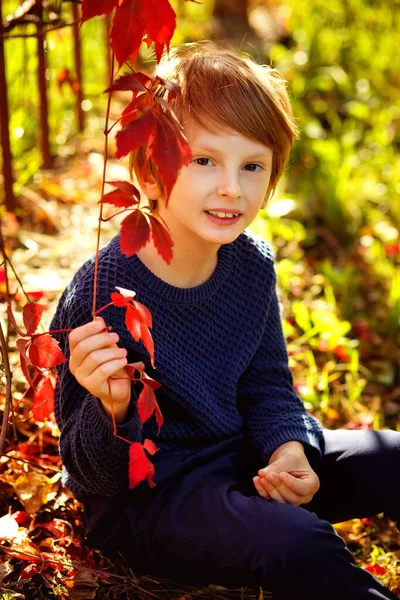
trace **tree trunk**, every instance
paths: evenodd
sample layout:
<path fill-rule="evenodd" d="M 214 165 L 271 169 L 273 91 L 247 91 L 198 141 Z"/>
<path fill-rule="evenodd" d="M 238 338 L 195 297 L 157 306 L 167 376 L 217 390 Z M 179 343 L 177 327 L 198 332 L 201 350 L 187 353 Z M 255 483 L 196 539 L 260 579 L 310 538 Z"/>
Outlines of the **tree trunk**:
<path fill-rule="evenodd" d="M 258 50 L 262 41 L 248 22 L 249 0 L 215 0 L 213 15 L 213 37 L 217 40 L 226 40 L 241 50 L 250 52 L 250 45 L 254 49 Z"/>

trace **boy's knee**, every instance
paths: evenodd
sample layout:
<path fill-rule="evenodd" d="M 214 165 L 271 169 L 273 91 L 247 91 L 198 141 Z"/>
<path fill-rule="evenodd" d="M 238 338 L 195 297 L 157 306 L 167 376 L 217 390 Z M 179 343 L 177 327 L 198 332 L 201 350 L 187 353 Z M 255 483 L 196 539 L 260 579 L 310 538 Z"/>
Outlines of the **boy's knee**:
<path fill-rule="evenodd" d="M 351 559 L 351 554 L 346 548 L 343 541 L 328 522 L 318 518 L 315 513 L 311 513 L 303 509 L 289 505 L 280 505 L 277 510 L 269 536 L 264 534 L 264 540 L 257 548 L 252 561 L 252 571 L 255 585 L 264 585 L 273 572 L 275 580 L 283 582 L 288 578 L 297 579 L 303 573 L 307 573 L 311 564 L 315 565 L 323 563 L 327 557 L 340 554 L 344 551 L 348 554 L 347 559 Z M 265 559 L 269 556 L 270 560 Z"/>

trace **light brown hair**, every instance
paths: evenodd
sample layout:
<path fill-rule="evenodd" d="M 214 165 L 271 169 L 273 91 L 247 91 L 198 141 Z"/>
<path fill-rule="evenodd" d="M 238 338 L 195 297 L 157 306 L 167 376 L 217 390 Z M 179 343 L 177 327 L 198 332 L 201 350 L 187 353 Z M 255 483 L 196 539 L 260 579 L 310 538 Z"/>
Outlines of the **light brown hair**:
<path fill-rule="evenodd" d="M 209 41 L 184 44 L 170 50 L 169 56 L 165 54 L 154 72 L 164 79 L 176 82 L 181 88 L 181 93 L 169 103 L 182 126 L 189 117 L 205 128 L 226 126 L 249 138 L 269 146 L 273 150 L 272 171 L 267 196 L 272 194 L 286 166 L 292 145 L 298 134 L 298 130 L 289 99 L 285 81 L 276 70 L 268 66 L 256 64 L 251 58 L 240 56 L 233 51 Z M 134 170 L 137 175 L 149 174 L 154 177 L 163 193 L 164 188 L 159 178 L 157 166 L 151 158 L 146 158 L 146 147 L 141 147 L 131 153 L 129 166 L 132 177 Z M 157 95 L 165 97 L 166 93 L 162 87 Z"/>

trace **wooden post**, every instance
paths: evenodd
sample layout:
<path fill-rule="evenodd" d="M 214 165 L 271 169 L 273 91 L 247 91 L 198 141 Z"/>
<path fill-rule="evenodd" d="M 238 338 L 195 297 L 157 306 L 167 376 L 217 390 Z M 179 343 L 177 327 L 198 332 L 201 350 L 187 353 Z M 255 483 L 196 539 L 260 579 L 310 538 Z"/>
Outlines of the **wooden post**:
<path fill-rule="evenodd" d="M 76 94 L 76 105 L 78 124 L 78 131 L 83 132 L 85 124 L 84 121 L 84 112 L 82 108 L 83 97 L 82 80 L 82 71 L 81 48 L 79 33 L 79 27 L 80 13 L 78 4 L 75 2 L 72 3 L 72 9 L 74 25 L 73 24 L 74 45 L 75 67 L 77 85 Z"/>
<path fill-rule="evenodd" d="M 3 33 L 2 20 L 2 6 L 0 1 L 0 130 L 2 151 L 3 161 L 2 168 L 4 180 L 5 200 L 5 205 L 8 212 L 15 212 L 15 199 L 13 191 L 13 184 L 12 159 L 9 132 L 9 116 L 5 68 L 5 57 Z"/>
<path fill-rule="evenodd" d="M 51 159 L 49 143 L 48 109 L 46 76 L 45 78 L 46 68 L 46 60 L 44 44 L 45 38 L 45 33 L 43 25 L 43 11 L 42 0 L 36 0 L 37 11 L 39 18 L 37 25 L 38 55 L 38 80 L 40 107 L 40 112 L 41 134 L 40 142 L 43 162 L 42 166 L 45 170 L 51 168 Z"/>

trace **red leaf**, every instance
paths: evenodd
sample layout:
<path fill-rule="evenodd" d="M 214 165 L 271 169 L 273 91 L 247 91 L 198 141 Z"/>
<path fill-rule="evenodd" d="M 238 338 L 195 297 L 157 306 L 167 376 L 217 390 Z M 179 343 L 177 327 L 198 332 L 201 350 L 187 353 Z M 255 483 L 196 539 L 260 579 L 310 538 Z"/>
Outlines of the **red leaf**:
<path fill-rule="evenodd" d="M 20 573 L 19 577 L 19 581 L 26 580 L 31 580 L 34 575 L 42 570 L 42 567 L 38 565 L 33 563 L 34 564 L 30 564 L 23 569 Z"/>
<path fill-rule="evenodd" d="M 32 365 L 43 369 L 47 369 L 61 364 L 67 360 L 61 351 L 58 342 L 48 334 L 33 337 L 29 348 L 29 357 Z"/>
<path fill-rule="evenodd" d="M 110 41 L 111 47 L 120 66 L 130 57 L 131 63 L 133 64 L 137 56 L 145 30 L 145 23 L 143 17 L 143 8 L 141 5 L 141 0 L 124 0 L 121 5 L 117 7 L 113 21 L 112 32 L 111 30 Z"/>
<path fill-rule="evenodd" d="M 18 326 L 14 317 L 11 307 L 11 301 L 8 305 L 7 309 L 7 313 L 8 319 L 11 323 L 17 334 L 21 336 L 26 336 L 26 333 L 21 330 Z"/>
<path fill-rule="evenodd" d="M 126 74 L 119 77 L 105 92 L 116 91 L 130 91 L 134 92 L 134 97 L 140 92 L 147 92 L 147 87 L 145 87 L 146 83 L 148 85 L 152 83 L 152 78 L 149 76 L 141 72 L 136 72 L 134 73 Z"/>
<path fill-rule="evenodd" d="M 153 481 L 154 471 L 154 467 L 147 457 L 144 451 L 144 447 L 151 455 L 157 450 L 152 441 L 149 445 L 150 440 L 146 440 L 144 445 L 137 442 L 131 443 L 129 451 L 129 488 L 133 488 L 147 477 L 149 486 L 154 488 L 155 484 Z"/>
<path fill-rule="evenodd" d="M 118 0 L 82 0 L 82 23 L 91 18 L 95 16 L 101 16 L 99 15 L 109 14 L 118 3 Z"/>
<path fill-rule="evenodd" d="M 143 446 L 148 453 L 152 455 L 154 455 L 158 450 L 158 449 L 155 445 L 150 439 L 146 439 L 143 444 Z"/>
<path fill-rule="evenodd" d="M 172 249 L 174 244 L 170 234 L 166 227 L 162 224 L 152 215 L 148 215 L 150 220 L 151 233 L 155 248 L 162 258 L 169 265 L 173 257 L 173 253 Z"/>
<path fill-rule="evenodd" d="M 373 564 L 367 564 L 365 567 L 366 570 L 375 575 L 382 575 L 386 573 L 386 568 L 379 566 L 381 565 L 376 564 L 372 565 Z"/>
<path fill-rule="evenodd" d="M 28 334 L 30 335 L 34 334 L 36 330 L 39 325 L 41 318 L 46 306 L 33 302 L 28 302 L 23 309 L 23 320 Z"/>
<path fill-rule="evenodd" d="M 156 126 L 156 121 L 153 109 L 149 106 L 145 106 L 143 112 L 139 111 L 137 113 L 137 118 L 131 119 L 124 126 L 116 135 L 116 146 L 117 144 L 116 158 L 119 159 L 127 155 L 140 146 L 146 146 L 150 137 Z"/>
<path fill-rule="evenodd" d="M 33 382 L 29 372 L 28 365 L 32 364 L 31 363 L 30 359 L 26 353 L 27 349 L 27 345 L 30 340 L 18 339 L 16 341 L 16 345 L 20 353 L 20 357 L 21 367 L 24 375 L 28 383 L 33 387 Z"/>
<path fill-rule="evenodd" d="M 117 181 L 113 182 L 105 182 L 119 188 L 104 195 L 99 202 L 102 203 L 108 203 L 118 207 L 129 207 L 134 204 L 138 204 L 140 200 L 140 193 L 138 189 L 130 183 L 123 181 Z"/>
<path fill-rule="evenodd" d="M 160 177 L 165 187 L 167 201 L 177 178 L 178 172 L 183 165 L 188 165 L 192 157 L 190 148 L 186 139 L 183 134 L 178 122 L 169 114 L 165 114 L 160 111 L 152 110 L 157 117 L 156 133 L 152 147 L 152 156 L 158 167 Z"/>
<path fill-rule="evenodd" d="M 135 301 L 132 302 L 138 314 L 138 320 L 140 321 L 141 325 L 143 325 L 147 327 L 152 327 L 152 317 L 151 313 L 147 307 L 139 302 Z"/>
<path fill-rule="evenodd" d="M 116 288 L 119 292 L 124 298 L 129 300 L 133 299 L 136 295 L 136 292 L 131 290 L 126 289 L 119 286 L 115 286 Z"/>
<path fill-rule="evenodd" d="M 143 362 L 139 361 L 141 362 L 131 363 L 125 366 L 125 369 L 127 373 L 131 379 L 137 379 L 136 375 L 136 371 L 140 371 L 138 372 L 143 375 L 145 366 Z"/>
<path fill-rule="evenodd" d="M 36 422 L 44 422 L 48 420 L 55 423 L 54 406 L 54 394 L 56 381 L 56 377 L 52 372 L 47 375 L 42 377 L 34 392 L 34 403 L 32 407 L 32 413 Z"/>
<path fill-rule="evenodd" d="M 147 384 L 146 380 L 142 380 L 143 388 L 139 396 L 138 401 L 138 412 L 141 424 L 142 425 L 149 419 L 154 412 L 156 412 L 157 423 L 160 429 L 164 421 L 155 396 L 152 386 Z M 157 384 L 154 380 L 149 380 L 151 381 Z M 159 383 L 157 387 L 161 387 Z M 162 420 L 159 422 L 160 418 Z"/>
<path fill-rule="evenodd" d="M 176 26 L 176 16 L 168 0 L 140 0 L 142 5 L 141 9 L 144 17 L 147 36 L 147 43 L 149 47 L 154 40 L 157 62 L 161 61 L 160 60 L 165 45 L 169 51 L 170 42 Z"/>
<path fill-rule="evenodd" d="M 135 341 L 139 340 L 141 336 L 141 326 L 140 321 L 138 317 L 138 314 L 135 308 L 132 304 L 128 304 L 126 308 L 125 324 Z"/>
<path fill-rule="evenodd" d="M 146 245 L 150 238 L 150 228 L 147 216 L 140 209 L 136 209 L 122 221 L 121 226 L 120 247 L 121 251 L 127 256 L 131 256 L 137 252 Z"/>
<path fill-rule="evenodd" d="M 144 345 L 150 356 L 152 366 L 155 368 L 154 361 L 154 343 L 151 334 L 147 328 L 148 327 L 146 327 L 142 325 L 141 328 L 141 335 L 142 341 Z"/>

